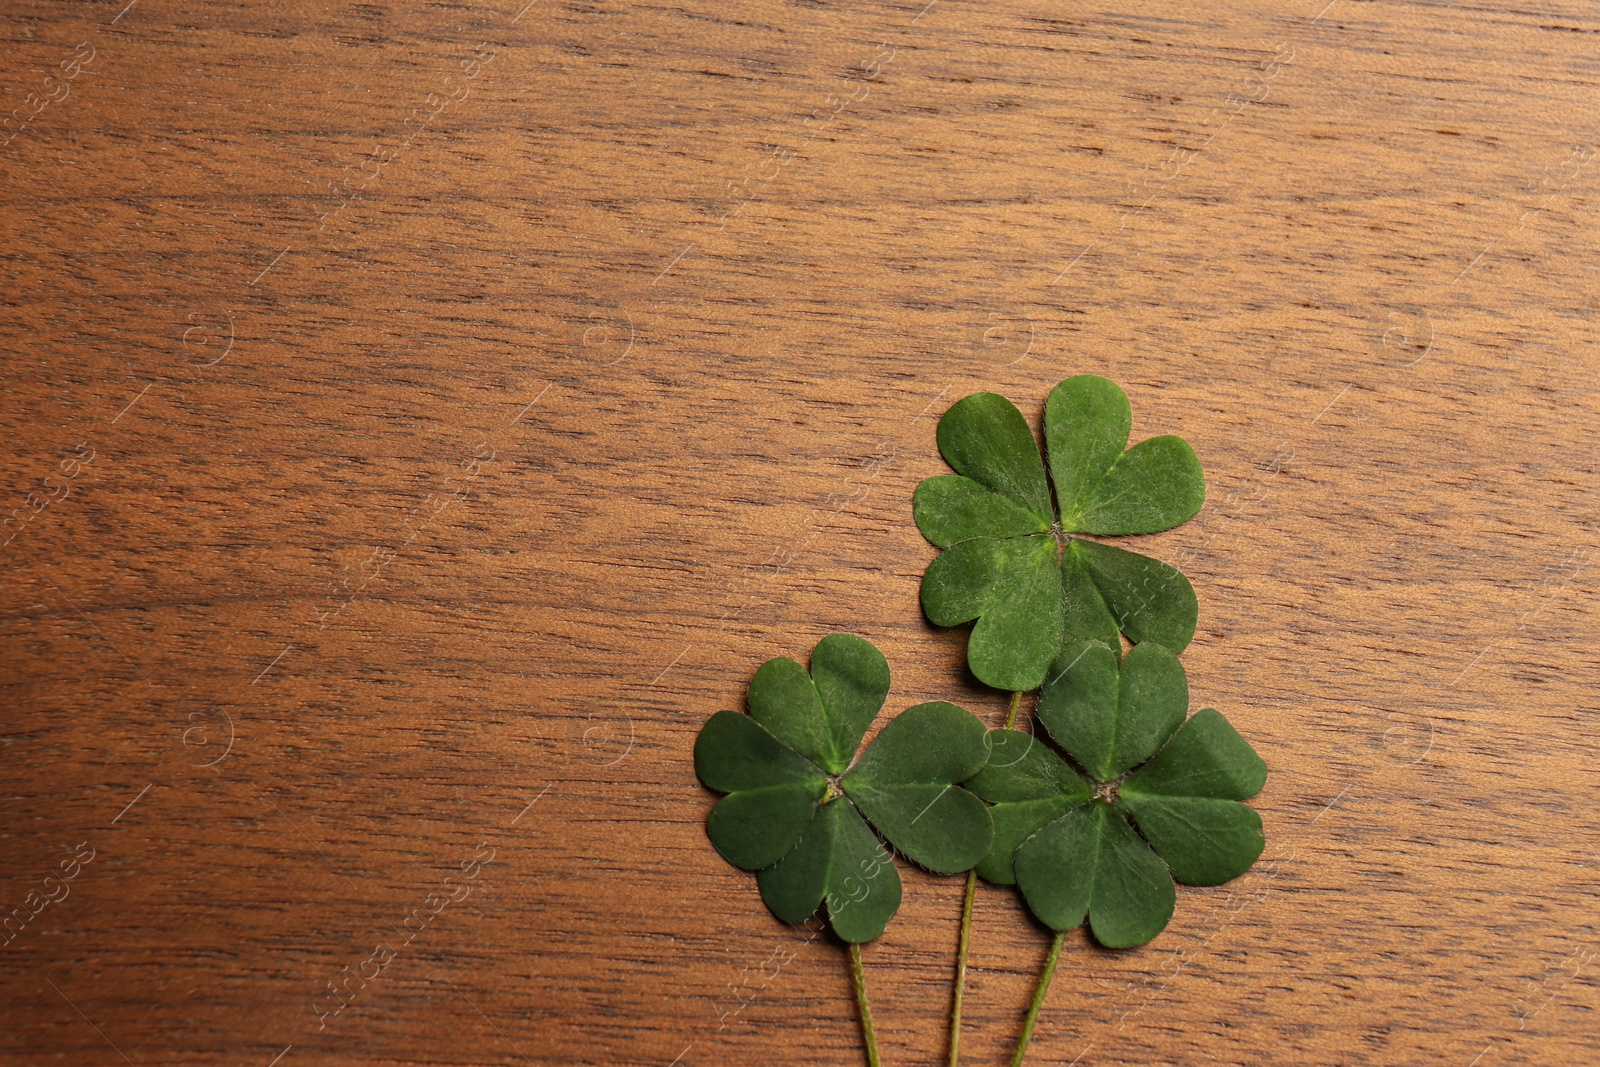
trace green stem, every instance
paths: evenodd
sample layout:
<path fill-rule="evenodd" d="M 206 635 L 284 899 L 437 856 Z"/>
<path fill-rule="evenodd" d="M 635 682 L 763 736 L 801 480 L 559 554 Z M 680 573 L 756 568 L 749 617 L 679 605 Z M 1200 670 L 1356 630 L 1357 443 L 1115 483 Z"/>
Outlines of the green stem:
<path fill-rule="evenodd" d="M 959 937 L 954 997 L 949 1043 L 948 1067 L 958 1067 L 961 1025 L 971 921 L 976 882 L 976 873 L 970 870 L 967 875 Z"/>
<path fill-rule="evenodd" d="M 1004 729 L 1013 729 L 1015 722 L 1023 695 L 1021 691 L 1013 693 L 1007 716 L 1004 725 Z"/>
<path fill-rule="evenodd" d="M 1065 932 L 1056 932 L 1037 986 L 1012 1063 L 1011 1067 L 1021 1067 L 1040 1011 L 1057 965 L 1064 941 Z"/>
<path fill-rule="evenodd" d="M 975 872 L 969 870 L 966 881 L 959 935 L 955 983 L 949 1042 L 948 1067 L 959 1067 L 959 1052 L 966 972 L 976 880 Z M 1014 726 L 1023 694 L 1019 692 L 1013 692 L 1004 728 L 1009 729 Z"/>
<path fill-rule="evenodd" d="M 860 946 L 852 941 L 849 945 L 849 954 L 856 995 L 857 1003 L 869 1067 L 880 1067 L 880 1063 L 870 1007 L 861 960 Z"/>

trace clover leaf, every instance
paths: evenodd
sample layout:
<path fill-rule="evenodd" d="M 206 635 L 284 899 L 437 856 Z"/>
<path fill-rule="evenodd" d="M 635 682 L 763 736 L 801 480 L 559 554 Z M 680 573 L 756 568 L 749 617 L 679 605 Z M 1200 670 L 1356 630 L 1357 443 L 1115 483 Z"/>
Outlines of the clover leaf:
<path fill-rule="evenodd" d="M 1157 644 L 1138 644 L 1121 660 L 1104 644 L 1087 643 L 1057 658 L 1040 694 L 1037 716 L 1050 736 L 1075 762 L 1076 770 L 1040 740 L 1014 729 L 994 732 L 990 762 L 967 786 L 993 806 L 994 846 L 976 870 L 989 881 L 1018 884 L 1035 917 L 1059 932 L 1087 923 L 1098 941 L 1110 948 L 1144 944 L 1166 926 L 1175 906 L 1175 881 L 1202 886 L 1222 884 L 1250 868 L 1265 847 L 1259 815 L 1242 801 L 1258 793 L 1266 781 L 1266 765 L 1218 711 L 1206 708 L 1186 718 L 1189 687 L 1176 655 Z"/>
<path fill-rule="evenodd" d="M 1201 509 L 1205 493 L 1203 472 L 1191 447 L 1180 438 L 1160 435 L 1126 449 L 1132 423 L 1129 401 L 1120 387 L 1104 378 L 1085 374 L 1062 381 L 1049 393 L 1044 412 L 1044 438 L 1049 460 L 1049 478 L 1027 421 L 1011 402 L 994 393 L 975 393 L 955 403 L 941 419 L 936 434 L 940 451 L 957 474 L 930 477 L 914 493 L 914 517 L 923 535 L 942 550 L 922 579 L 921 601 L 930 621 L 948 627 L 976 620 L 968 645 L 968 662 L 977 679 L 998 688 L 1024 692 L 1039 686 L 1053 657 L 1088 640 L 1120 650 L 1119 632 L 1135 643 L 1153 641 L 1180 653 L 1193 637 L 1199 608 L 1192 586 L 1178 570 L 1161 561 L 1081 536 L 1149 534 L 1181 525 Z"/>
<path fill-rule="evenodd" d="M 695 768 L 703 784 L 725 794 L 707 817 L 707 834 L 718 851 L 733 865 L 757 872 L 761 896 L 775 916 L 789 923 L 805 922 L 824 902 L 834 931 L 848 943 L 866 942 L 881 934 L 901 902 L 901 880 L 879 834 L 910 859 L 937 874 L 969 870 L 991 851 L 993 823 L 986 804 L 958 784 L 978 774 L 989 758 L 989 732 L 975 716 L 951 703 L 920 703 L 892 719 L 858 758 L 860 743 L 887 696 L 891 679 L 885 658 L 871 643 L 850 634 L 825 636 L 813 651 L 810 670 L 784 657 L 770 660 L 757 671 L 748 690 L 749 715 L 719 711 L 701 729 L 695 745 Z"/>

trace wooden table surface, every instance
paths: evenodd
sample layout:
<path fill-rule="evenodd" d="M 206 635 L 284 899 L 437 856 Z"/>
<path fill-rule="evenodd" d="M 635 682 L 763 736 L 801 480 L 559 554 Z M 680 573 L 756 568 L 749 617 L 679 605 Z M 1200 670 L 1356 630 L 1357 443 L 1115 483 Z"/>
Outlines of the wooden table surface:
<path fill-rule="evenodd" d="M 916 590 L 933 551 L 910 522 L 911 489 L 936 472 L 935 417 L 966 392 L 998 390 L 1034 414 L 1056 380 L 1093 371 L 1126 386 L 1139 437 L 1181 433 L 1205 462 L 1210 499 L 1196 520 L 1143 546 L 1189 572 L 1201 599 L 1201 628 L 1186 657 L 1195 705 L 1221 708 L 1267 758 L 1266 855 L 1231 886 L 1183 890 L 1169 929 L 1144 949 L 1111 954 L 1071 937 L 1029 1063 L 1475 1065 L 1600 1063 L 1600 833 L 1596 352 L 1600 9 L 1577 0 L 1128 3 L 521 0 L 424 3 L 24 2 L 0 15 L 0 258 L 5 520 L 0 815 L 0 1063 L 852 1065 L 862 1061 L 843 949 L 778 922 L 706 842 L 690 746 L 711 712 L 738 707 L 755 666 L 845 629 L 877 641 L 895 669 L 889 710 L 944 697 L 998 721 L 1005 697 L 965 677 L 962 634 L 925 623 Z M 941 1063 L 962 881 L 907 870 L 904 909 L 864 956 L 888 1065 Z M 978 893 L 964 1063 L 1005 1063 L 1048 941 L 1008 890 Z"/>

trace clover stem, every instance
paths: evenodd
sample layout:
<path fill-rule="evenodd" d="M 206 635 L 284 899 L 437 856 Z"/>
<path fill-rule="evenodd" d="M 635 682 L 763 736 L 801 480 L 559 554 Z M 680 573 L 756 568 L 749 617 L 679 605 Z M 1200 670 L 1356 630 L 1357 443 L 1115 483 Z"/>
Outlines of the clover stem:
<path fill-rule="evenodd" d="M 1028 1012 L 1017 1048 L 1011 1063 L 1011 1067 L 1021 1067 L 1040 1011 L 1057 965 L 1065 937 L 1065 932 L 1056 932 Z"/>
<path fill-rule="evenodd" d="M 954 995 L 949 1043 L 948 1067 L 958 1067 L 961 1026 L 969 940 L 976 881 L 975 871 L 969 871 L 966 880 L 958 947 Z"/>
<path fill-rule="evenodd" d="M 969 871 L 966 880 L 958 944 L 954 993 L 949 1042 L 948 1067 L 958 1067 L 960 1038 L 969 942 L 976 882 L 975 871 Z M 1023 693 L 1013 692 L 1004 726 L 1008 730 L 1014 726 Z"/>
<path fill-rule="evenodd" d="M 880 1067 L 880 1063 L 870 1007 L 861 960 L 859 943 L 851 942 L 849 946 L 849 954 L 863 1036 L 869 1067 Z"/>

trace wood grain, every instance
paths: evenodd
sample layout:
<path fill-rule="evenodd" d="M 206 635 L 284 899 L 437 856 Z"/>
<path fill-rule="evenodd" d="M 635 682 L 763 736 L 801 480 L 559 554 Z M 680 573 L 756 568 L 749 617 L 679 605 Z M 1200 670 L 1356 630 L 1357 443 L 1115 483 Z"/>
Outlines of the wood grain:
<path fill-rule="evenodd" d="M 1597 1063 L 1597 511 L 1597 9 L 1567 0 L 1508 5 L 1344 0 L 1268 4 L 852 2 L 339 4 L 121 0 L 10 4 L 0 18 L 0 249 L 5 528 L 0 904 L 27 918 L 0 948 L 0 1058 L 12 1063 L 849 1064 L 862 1060 L 842 949 L 770 918 L 752 883 L 709 850 L 689 748 L 702 720 L 739 702 L 755 665 L 845 628 L 881 644 L 896 672 L 890 708 L 946 697 L 999 720 L 1004 700 L 964 676 L 961 636 L 924 623 L 916 583 L 933 552 L 910 523 L 910 490 L 936 472 L 935 416 L 966 391 L 999 390 L 1034 412 L 1060 377 L 1101 372 L 1128 388 L 1139 437 L 1182 433 L 1207 465 L 1210 500 L 1196 521 L 1142 546 L 1186 568 L 1201 595 L 1201 631 L 1185 657 L 1197 706 L 1220 707 L 1268 758 L 1267 855 L 1232 886 L 1183 890 L 1172 926 L 1147 948 L 1111 954 L 1070 938 L 1030 1063 L 1476 1065 Z M 961 881 L 907 871 L 904 910 L 865 957 L 888 1065 L 941 1061 Z M 1047 941 L 1010 893 L 985 886 L 978 898 L 965 1062 L 1005 1063 Z M 335 1015 L 328 983 L 375 973 Z"/>

